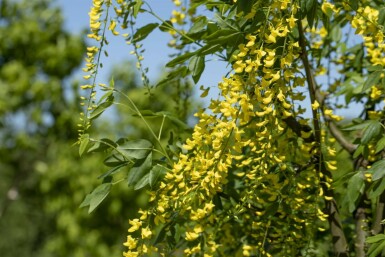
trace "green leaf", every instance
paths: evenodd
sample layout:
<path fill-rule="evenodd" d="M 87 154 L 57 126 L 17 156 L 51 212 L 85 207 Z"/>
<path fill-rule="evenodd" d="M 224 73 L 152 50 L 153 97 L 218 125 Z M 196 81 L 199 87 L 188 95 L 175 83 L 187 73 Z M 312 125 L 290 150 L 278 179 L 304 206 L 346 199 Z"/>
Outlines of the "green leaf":
<path fill-rule="evenodd" d="M 212 45 L 211 43 L 209 44 L 208 44 L 204 46 L 200 49 L 198 50 L 198 54 L 201 55 L 206 55 L 215 53 L 219 51 L 222 47 L 220 44 L 216 44 Z"/>
<path fill-rule="evenodd" d="M 383 137 L 377 142 L 376 147 L 375 153 L 379 153 L 381 151 L 385 148 L 385 136 Z"/>
<path fill-rule="evenodd" d="M 350 178 L 348 183 L 347 190 L 347 194 L 349 205 L 349 211 L 352 212 L 353 212 L 356 206 L 355 204 L 360 195 L 363 193 L 365 187 L 364 180 L 362 176 L 361 172 L 358 172 Z"/>
<path fill-rule="evenodd" d="M 169 68 L 176 66 L 177 64 L 181 64 L 188 60 L 189 59 L 197 53 L 195 52 L 188 52 L 175 58 L 166 64 L 166 67 L 171 67 Z"/>
<path fill-rule="evenodd" d="M 81 137 L 80 141 L 79 152 L 79 156 L 83 156 L 82 155 L 86 149 L 88 145 L 90 138 L 89 139 L 89 134 L 83 134 Z"/>
<path fill-rule="evenodd" d="M 92 194 L 87 194 L 85 198 L 81 204 L 80 204 L 79 208 L 82 208 L 90 205 L 91 195 Z"/>
<path fill-rule="evenodd" d="M 375 71 L 370 74 L 369 75 L 366 80 L 363 86 L 362 91 L 363 92 L 370 88 L 378 83 L 381 77 L 382 71 Z"/>
<path fill-rule="evenodd" d="M 188 72 L 188 68 L 184 66 L 181 66 L 177 68 L 172 70 L 172 71 L 167 74 L 167 76 L 156 84 L 156 87 L 166 84 L 170 83 L 170 81 L 171 81 L 178 78 L 183 78 L 187 76 Z"/>
<path fill-rule="evenodd" d="M 159 24 L 157 23 L 150 23 L 142 27 L 137 30 L 133 37 L 133 42 L 135 42 L 135 43 L 145 39 L 153 30 L 159 26 Z"/>
<path fill-rule="evenodd" d="M 107 167 L 115 167 L 124 164 L 128 163 L 127 162 L 126 160 L 122 159 L 121 155 L 113 154 L 112 155 L 107 157 L 103 162 Z"/>
<path fill-rule="evenodd" d="M 369 169 L 366 171 L 372 174 L 372 180 L 375 181 L 383 177 L 384 177 L 385 173 L 385 160 L 380 160 L 376 162 L 375 162 L 370 169 Z"/>
<path fill-rule="evenodd" d="M 378 23 L 380 25 L 385 26 L 385 7 L 383 7 L 379 10 Z"/>
<path fill-rule="evenodd" d="M 142 5 L 143 5 L 143 1 L 141 0 L 136 0 L 136 2 L 133 9 L 133 14 L 134 18 L 137 18 L 137 16 L 140 10 Z"/>
<path fill-rule="evenodd" d="M 235 30 L 231 29 L 217 29 L 216 31 L 211 34 L 202 38 L 207 41 L 209 41 L 208 42 L 219 38 L 220 37 L 229 35 L 234 34 L 238 34 L 239 32 Z"/>
<path fill-rule="evenodd" d="M 369 122 L 368 126 L 364 129 L 363 134 L 361 139 L 361 143 L 364 144 L 370 143 L 369 142 L 369 141 L 380 135 L 382 128 L 381 123 L 378 121 L 373 120 Z"/>
<path fill-rule="evenodd" d="M 105 102 L 104 102 L 98 105 L 91 113 L 89 117 L 90 120 L 92 120 L 96 118 L 102 114 L 105 110 L 107 108 L 112 105 L 113 101 L 107 101 Z"/>
<path fill-rule="evenodd" d="M 341 40 L 342 36 L 342 31 L 338 24 L 332 28 L 331 33 L 331 39 L 335 42 L 339 42 Z"/>
<path fill-rule="evenodd" d="M 205 66 L 205 60 L 204 56 L 200 56 L 194 55 L 190 60 L 189 65 L 189 69 L 192 73 L 192 77 L 194 82 L 196 83 L 199 81 L 200 77 L 204 70 Z"/>
<path fill-rule="evenodd" d="M 342 130 L 348 131 L 361 130 L 365 129 L 370 123 L 372 121 L 366 121 L 362 122 L 358 123 L 358 124 L 343 128 Z"/>
<path fill-rule="evenodd" d="M 146 175 L 151 168 L 152 166 L 152 154 L 151 151 L 145 159 L 137 160 L 133 167 L 130 170 L 128 175 L 127 180 L 129 186 L 133 186 L 135 187 L 138 182 L 139 181 Z"/>
<path fill-rule="evenodd" d="M 149 183 L 151 187 L 154 187 L 159 180 L 166 174 L 166 169 L 162 166 L 158 164 L 159 165 L 154 166 L 150 171 L 149 176 Z"/>
<path fill-rule="evenodd" d="M 376 201 L 376 198 L 382 194 L 384 192 L 385 188 L 385 179 L 381 179 L 381 180 L 374 181 L 369 191 L 369 198 L 370 198 Z"/>
<path fill-rule="evenodd" d="M 125 141 L 117 147 L 118 150 L 124 154 L 124 156 L 128 158 L 141 159 L 145 158 L 152 149 L 153 146 L 151 142 L 147 140 L 143 139 L 139 139 L 137 140 L 133 140 Z"/>
<path fill-rule="evenodd" d="M 239 14 L 243 13 L 243 15 L 245 15 L 251 12 L 252 8 L 254 2 L 250 0 L 239 0 L 236 2 L 237 6 L 237 13 Z"/>
<path fill-rule="evenodd" d="M 379 255 L 385 248 L 385 240 L 383 240 L 380 244 L 380 242 L 373 244 L 369 247 L 368 254 L 369 257 L 375 257 Z"/>
<path fill-rule="evenodd" d="M 191 28 L 189 29 L 188 34 L 193 34 L 201 32 L 205 29 L 208 22 L 206 17 L 204 16 L 200 16 L 195 19 L 193 24 Z"/>
<path fill-rule="evenodd" d="M 113 141 L 107 138 L 104 138 L 99 141 L 95 142 L 94 143 L 88 150 L 87 152 L 89 153 L 94 152 L 101 152 L 106 150 L 112 147 L 117 147 L 117 144 Z"/>
<path fill-rule="evenodd" d="M 173 115 L 169 112 L 162 111 L 160 112 L 156 112 L 163 115 L 166 115 L 166 118 L 170 120 L 173 125 L 182 130 L 187 130 L 189 127 L 186 123 L 182 121 L 178 118 Z"/>
<path fill-rule="evenodd" d="M 310 27 L 313 27 L 317 12 L 318 2 L 317 0 L 306 0 L 306 17 Z"/>
<path fill-rule="evenodd" d="M 243 34 L 239 32 L 236 32 L 222 36 L 220 36 L 214 39 L 212 39 L 209 41 L 207 42 L 210 43 L 211 45 L 218 44 L 223 44 L 231 42 L 237 41 L 237 38 Z"/>
<path fill-rule="evenodd" d="M 145 187 L 149 184 L 149 174 L 146 174 L 135 184 L 134 189 L 135 190 L 139 190 Z"/>
<path fill-rule="evenodd" d="M 159 27 L 159 29 L 163 32 L 167 32 L 172 29 L 174 28 L 174 27 L 171 21 L 169 20 L 167 20 L 163 22 Z"/>
<path fill-rule="evenodd" d="M 106 172 L 99 176 L 98 179 L 103 179 L 107 177 L 108 176 L 115 174 L 120 171 L 120 169 L 126 166 L 127 166 L 127 162 L 124 162 L 110 169 Z"/>
<path fill-rule="evenodd" d="M 155 245 L 163 241 L 166 235 L 167 231 L 169 228 L 169 226 L 167 225 L 162 225 L 158 233 L 157 234 L 156 239 L 155 237 L 153 245 Z"/>
<path fill-rule="evenodd" d="M 349 4 L 350 6 L 353 10 L 357 10 L 358 8 L 358 0 L 349 0 Z"/>
<path fill-rule="evenodd" d="M 105 183 L 100 185 L 96 188 L 93 191 L 90 195 L 89 208 L 88 213 L 90 213 L 98 207 L 102 201 L 106 198 L 110 191 L 111 187 L 111 183 Z"/>
<path fill-rule="evenodd" d="M 377 243 L 377 242 L 385 240 L 385 234 L 377 234 L 379 235 L 371 236 L 366 238 L 366 243 L 372 244 L 373 243 Z"/>

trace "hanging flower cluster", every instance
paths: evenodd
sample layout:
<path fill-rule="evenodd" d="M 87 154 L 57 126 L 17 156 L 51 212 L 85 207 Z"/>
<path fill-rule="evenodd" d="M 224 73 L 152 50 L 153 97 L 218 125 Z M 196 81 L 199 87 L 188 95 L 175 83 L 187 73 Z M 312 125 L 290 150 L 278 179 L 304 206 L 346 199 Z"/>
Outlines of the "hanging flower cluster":
<path fill-rule="evenodd" d="M 379 12 L 378 10 L 374 9 L 369 6 L 364 7 L 359 7 L 355 16 L 351 19 L 352 27 L 356 29 L 356 34 L 363 36 L 363 43 L 366 48 L 368 61 L 378 70 L 371 76 L 378 76 L 376 85 L 371 85 L 369 96 L 373 103 L 372 104 L 380 103 L 383 99 L 385 94 L 381 79 L 383 79 L 385 74 L 381 71 L 385 66 L 385 40 L 383 27 L 378 24 Z M 384 110 L 372 110 L 368 112 L 370 119 L 378 119 L 383 117 Z"/>
<path fill-rule="evenodd" d="M 311 157 L 319 151 L 319 147 L 309 139 L 311 132 L 303 130 L 299 136 L 288 126 L 289 120 L 305 110 L 296 107 L 289 99 L 303 100 L 303 94 L 296 89 L 305 83 L 299 72 L 300 68 L 297 63 L 301 50 L 298 43 L 287 35 L 296 27 L 298 6 L 288 1 L 276 1 L 266 8 L 267 18 L 264 24 L 245 37 L 245 42 L 241 43 L 233 56 L 233 74 L 219 82 L 220 98 L 212 100 L 208 110 L 201 110 L 195 115 L 199 120 L 190 139 L 184 145 L 185 153 L 180 154 L 178 160 L 167 174 L 158 191 L 153 193 L 151 199 L 154 208 L 142 212 L 141 218 L 130 220 L 129 235 L 125 244 L 128 248 L 124 256 L 137 256 L 155 251 L 167 256 L 169 250 L 167 245 L 155 239 L 159 230 L 158 225 L 170 231 L 178 229 L 180 236 L 176 240 L 183 241 L 182 248 L 185 257 L 201 253 L 208 257 L 216 254 L 238 256 L 250 256 L 258 253 L 264 256 L 272 256 L 269 252 L 279 251 L 285 255 L 295 255 L 297 251 L 309 243 L 306 234 L 315 232 L 318 226 L 314 221 L 324 222 L 327 216 L 320 210 L 319 201 L 323 196 L 318 168 L 311 161 Z M 308 121 L 298 121 L 298 125 L 306 126 Z M 229 185 L 229 177 L 237 183 Z M 241 236 L 242 245 L 235 244 Z M 319 190 L 318 194 L 309 193 Z M 156 244 L 150 247 L 154 239 Z"/>

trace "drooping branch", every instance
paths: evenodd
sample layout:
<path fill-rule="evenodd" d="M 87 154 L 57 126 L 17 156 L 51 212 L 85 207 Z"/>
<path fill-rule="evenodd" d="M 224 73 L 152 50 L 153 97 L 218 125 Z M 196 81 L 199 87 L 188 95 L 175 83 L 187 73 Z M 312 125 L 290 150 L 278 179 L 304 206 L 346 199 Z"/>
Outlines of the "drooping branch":
<path fill-rule="evenodd" d="M 325 101 L 325 96 L 321 94 L 320 90 L 315 80 L 308 58 L 308 54 L 306 48 L 306 41 L 303 30 L 301 22 L 298 23 L 299 31 L 299 41 L 302 51 L 301 58 L 304 65 L 308 85 L 310 94 L 310 99 L 313 104 L 316 101 L 320 104 L 321 108 L 321 112 L 327 124 L 329 131 L 341 146 L 352 155 L 357 146 L 353 144 L 348 140 L 346 138 L 334 122 L 324 115 L 323 109 Z M 319 126 L 319 119 L 316 110 L 312 110 L 313 114 L 314 126 L 317 134 L 317 126 Z"/>
<path fill-rule="evenodd" d="M 341 220 L 339 215 L 338 208 L 333 196 L 333 191 L 324 185 L 325 195 L 333 199 L 330 201 L 326 201 L 326 212 L 328 215 L 328 219 L 333 240 L 333 245 L 335 256 L 345 257 L 349 257 L 347 240 L 343 230 Z M 314 103 L 316 99 L 320 104 L 324 104 L 324 99 L 321 94 L 317 93 L 318 89 L 316 83 L 308 58 L 308 53 L 306 49 L 306 45 L 307 46 L 301 19 L 298 22 L 299 38 L 299 42 L 302 52 L 301 57 L 304 67 L 306 75 L 310 97 L 311 102 Z M 315 138 L 316 142 L 321 143 L 321 136 L 320 123 L 318 114 L 316 110 L 312 109 L 314 130 Z M 322 152 L 319 152 L 319 157 L 318 161 L 320 162 L 321 170 L 327 174 L 324 175 L 330 176 L 330 172 L 326 169 L 325 164 L 323 160 Z M 324 180 L 326 178 L 320 178 Z"/>

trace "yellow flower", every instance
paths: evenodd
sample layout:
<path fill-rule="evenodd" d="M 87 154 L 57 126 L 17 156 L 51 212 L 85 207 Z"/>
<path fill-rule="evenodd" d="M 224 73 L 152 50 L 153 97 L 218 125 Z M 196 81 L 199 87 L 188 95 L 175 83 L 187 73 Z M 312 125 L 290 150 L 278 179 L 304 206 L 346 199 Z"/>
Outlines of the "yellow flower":
<path fill-rule="evenodd" d="M 125 257 L 138 257 L 139 255 L 139 253 L 138 252 L 134 252 L 128 251 L 129 252 L 124 252 L 123 255 Z"/>
<path fill-rule="evenodd" d="M 311 104 L 313 110 L 314 110 L 318 109 L 320 105 L 316 99 L 313 104 Z"/>
<path fill-rule="evenodd" d="M 142 223 L 143 222 L 138 219 L 132 219 L 134 220 L 129 220 L 129 225 L 130 223 L 131 227 L 132 228 L 128 229 L 128 232 L 132 232 L 136 231 L 141 227 Z"/>
<path fill-rule="evenodd" d="M 126 241 L 123 245 L 127 247 L 131 250 L 136 248 L 137 244 L 137 240 L 135 240 L 132 236 L 128 235 L 130 236 L 127 236 L 127 240 Z"/>
<path fill-rule="evenodd" d="M 198 238 L 200 234 L 203 230 L 201 226 L 200 225 L 196 225 L 192 231 L 188 231 L 187 230 L 185 239 L 188 241 L 193 241 Z"/>
<path fill-rule="evenodd" d="M 144 228 L 142 228 L 141 235 L 142 235 L 142 239 L 149 238 L 151 237 L 152 233 L 151 229 L 148 227 Z"/>

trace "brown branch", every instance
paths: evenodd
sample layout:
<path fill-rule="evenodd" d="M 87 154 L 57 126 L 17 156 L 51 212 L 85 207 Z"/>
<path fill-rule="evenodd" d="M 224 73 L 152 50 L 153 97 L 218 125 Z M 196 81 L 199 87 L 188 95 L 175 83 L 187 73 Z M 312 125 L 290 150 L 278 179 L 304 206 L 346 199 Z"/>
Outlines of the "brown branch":
<path fill-rule="evenodd" d="M 330 132 L 337 141 L 341 146 L 343 148 L 347 151 L 352 155 L 356 149 L 357 147 L 357 145 L 353 144 L 349 141 L 346 138 L 342 133 L 337 126 L 333 121 L 329 120 L 328 123 L 328 127 Z"/>
<path fill-rule="evenodd" d="M 330 201 L 326 201 L 326 206 L 325 210 L 328 215 L 328 219 L 333 240 L 333 245 L 335 256 L 345 257 L 349 256 L 348 250 L 348 246 L 347 242 L 342 226 L 341 220 L 339 214 L 337 205 L 334 198 Z M 304 35 L 304 31 L 302 25 L 302 21 L 298 20 L 299 39 L 299 43 L 302 51 L 301 57 L 304 67 L 306 73 L 306 77 L 308 85 L 310 97 L 311 102 L 314 103 L 316 100 L 323 104 L 324 100 L 320 98 L 321 94 L 315 94 L 318 90 L 316 84 L 315 78 L 314 78 L 308 58 L 308 54 L 306 48 L 306 40 Z M 315 137 L 316 142 L 321 143 L 321 133 L 320 129 L 319 118 L 317 112 L 312 107 L 314 129 Z M 331 176 L 330 172 L 326 168 L 323 159 L 322 153 L 320 150 L 319 155 L 319 162 L 321 166 L 322 171 L 327 173 L 324 175 Z M 333 191 L 328 187 L 324 186 L 326 196 L 333 197 L 333 195 Z M 321 179 L 325 181 L 325 178 Z M 319 99 L 315 98 L 318 97 Z"/>
<path fill-rule="evenodd" d="M 320 90 L 317 86 L 308 58 L 308 54 L 306 48 L 306 42 L 301 22 L 299 20 L 298 24 L 299 32 L 299 43 L 302 49 L 301 58 L 305 69 L 307 82 L 308 82 L 311 103 L 314 103 L 316 99 L 322 108 L 325 101 L 325 96 L 321 94 Z M 333 136 L 341 146 L 351 154 L 353 154 L 357 146 L 349 142 L 333 121 L 324 116 L 324 112 L 322 112 L 323 118 L 327 121 L 327 125 L 329 130 Z M 314 126 L 316 132 L 316 138 L 320 137 L 317 133 L 320 133 L 320 131 L 317 132 L 317 128 L 319 131 L 319 119 L 316 110 L 312 109 Z"/>

